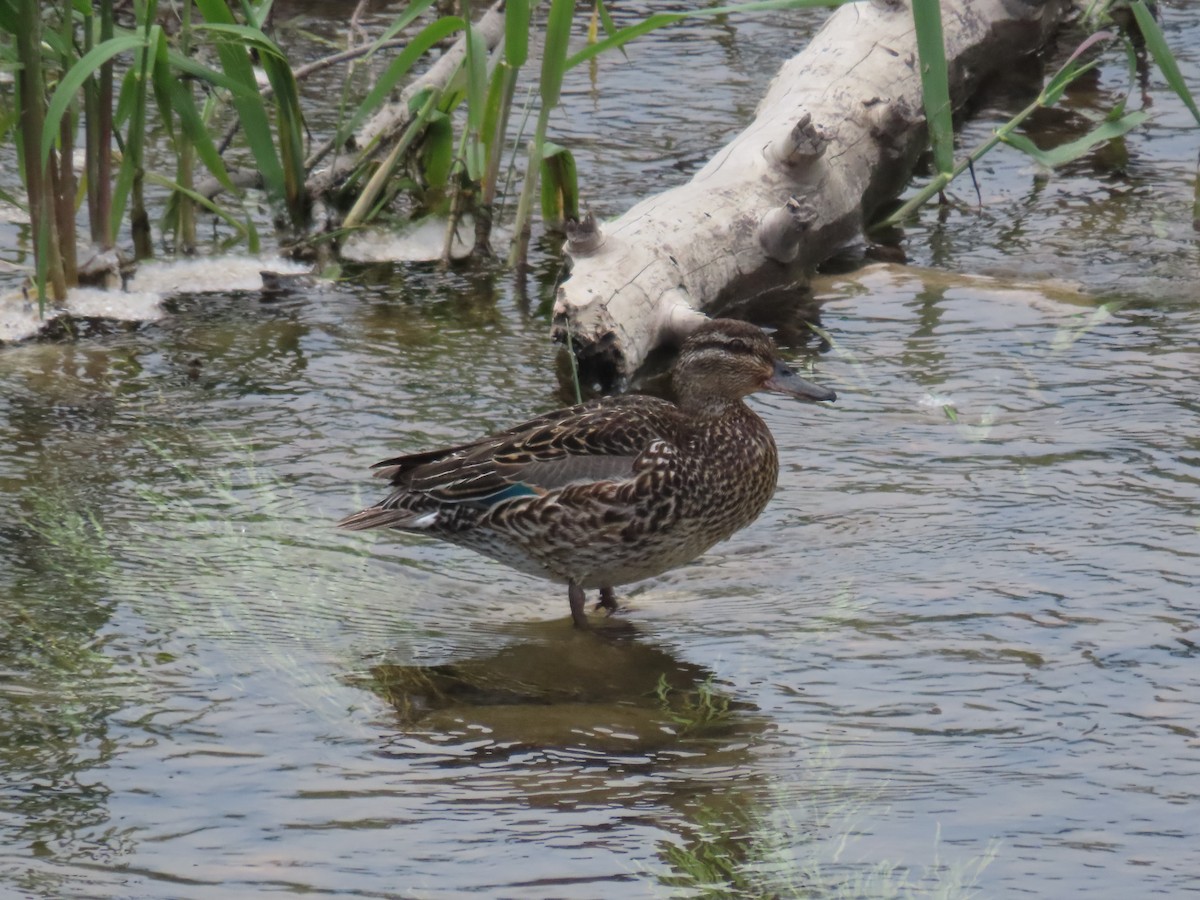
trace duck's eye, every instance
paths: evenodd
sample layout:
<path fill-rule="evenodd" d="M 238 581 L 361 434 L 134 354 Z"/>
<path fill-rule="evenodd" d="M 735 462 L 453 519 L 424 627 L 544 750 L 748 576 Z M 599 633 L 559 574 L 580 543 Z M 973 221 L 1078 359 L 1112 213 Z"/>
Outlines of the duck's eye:
<path fill-rule="evenodd" d="M 752 347 L 746 342 L 740 339 L 733 339 L 727 342 L 727 349 L 734 353 L 745 354 L 749 354 L 753 352 Z"/>

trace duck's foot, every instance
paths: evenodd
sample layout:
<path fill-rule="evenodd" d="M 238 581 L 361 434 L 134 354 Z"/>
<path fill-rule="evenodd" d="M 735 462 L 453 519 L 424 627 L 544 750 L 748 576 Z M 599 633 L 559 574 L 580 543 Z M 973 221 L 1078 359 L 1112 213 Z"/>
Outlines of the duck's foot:
<path fill-rule="evenodd" d="M 620 608 L 615 598 L 615 593 L 613 587 L 600 587 L 600 598 L 593 610 L 598 610 L 602 608 L 607 610 L 610 616 Z"/>
<path fill-rule="evenodd" d="M 568 589 L 568 595 L 574 626 L 578 629 L 590 629 L 585 609 L 586 597 L 584 590 L 574 583 L 570 583 Z"/>

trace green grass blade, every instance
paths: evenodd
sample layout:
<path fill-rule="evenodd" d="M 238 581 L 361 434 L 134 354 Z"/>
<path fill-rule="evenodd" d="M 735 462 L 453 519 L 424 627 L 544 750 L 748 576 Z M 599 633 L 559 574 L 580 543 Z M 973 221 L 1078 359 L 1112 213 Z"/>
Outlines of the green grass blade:
<path fill-rule="evenodd" d="M 481 185 L 481 204 L 490 208 L 497 194 L 501 161 L 511 113 L 517 78 L 519 71 L 502 60 L 497 66 L 493 76 L 488 102 L 488 113 L 484 125 L 484 134 L 487 145 L 487 165 Z"/>
<path fill-rule="evenodd" d="M 231 213 L 204 195 L 181 185 L 175 181 L 164 177 L 155 173 L 149 172 L 146 176 L 148 180 L 173 192 L 187 196 L 198 205 L 225 221 L 249 240 L 254 229 L 252 222 L 248 217 L 246 222 L 242 222 Z"/>
<path fill-rule="evenodd" d="M 260 29 L 269 16 L 273 5 L 273 0 L 266 0 L 256 5 L 248 0 L 241 0 L 241 6 L 245 20 L 254 28 Z"/>
<path fill-rule="evenodd" d="M 545 227 L 560 229 L 567 219 L 579 220 L 579 196 L 576 163 L 570 151 L 565 147 L 546 141 L 543 146 L 542 169 L 542 216 Z"/>
<path fill-rule="evenodd" d="M 460 17 L 448 16 L 439 19 L 422 29 L 390 64 L 376 82 L 372 89 L 338 131 L 336 143 L 342 144 L 365 119 L 377 110 L 390 95 L 396 85 L 428 50 L 465 26 L 464 21 Z"/>
<path fill-rule="evenodd" d="M 18 30 L 19 26 L 17 9 L 10 0 L 0 0 L 0 30 L 12 35 Z"/>
<path fill-rule="evenodd" d="M 454 134 L 451 118 L 443 112 L 435 111 L 429 116 L 422 140 L 420 155 L 423 172 L 427 186 L 436 190 L 445 188 L 448 182 L 454 159 Z"/>
<path fill-rule="evenodd" d="M 525 179 L 518 200 L 514 223 L 515 239 L 509 255 L 509 264 L 515 267 L 524 266 L 527 261 L 527 251 L 532 219 L 533 193 L 537 190 L 542 168 L 542 154 L 550 113 L 558 103 L 567 60 L 574 8 L 574 0 L 552 0 L 545 31 L 540 85 L 541 105 L 534 134 L 528 150 Z"/>
<path fill-rule="evenodd" d="M 588 33 L 588 42 L 594 44 L 597 39 L 596 19 L 597 19 L 606 37 L 611 37 L 617 33 L 618 29 L 605 3 L 601 0 L 594 0 L 594 13 Z M 618 48 L 627 60 L 628 56 L 623 46 Z"/>
<path fill-rule="evenodd" d="M 135 91 L 133 83 L 136 79 L 136 72 L 131 68 L 122 79 L 122 86 L 117 98 L 117 105 L 114 117 L 114 126 L 120 126 L 127 122 L 131 115 L 132 108 Z"/>
<path fill-rule="evenodd" d="M 415 109 L 413 117 L 387 156 L 378 166 L 359 195 L 353 206 L 343 219 L 343 227 L 347 229 L 357 227 L 372 218 L 380 209 L 387 181 L 393 176 L 396 167 L 418 136 L 424 129 L 429 118 L 437 109 L 440 92 L 428 88 L 413 98 Z"/>
<path fill-rule="evenodd" d="M 281 48 L 262 31 L 254 27 L 231 22 L 207 22 L 194 25 L 195 29 L 229 36 L 239 43 L 279 58 L 286 58 Z M 199 3 L 206 0 L 198 0 Z"/>
<path fill-rule="evenodd" d="M 7 111 L 0 107 L 0 145 L 8 140 L 10 131 L 14 131 L 20 119 L 20 110 L 15 106 Z M 0 185 L 0 201 L 19 208 L 24 205 L 24 201 L 19 200 Z M 14 139 L 19 157 L 21 144 L 18 134 L 14 133 Z"/>
<path fill-rule="evenodd" d="M 54 92 L 48 105 L 41 136 L 41 164 L 45 166 L 49 157 L 50 150 L 56 141 L 63 117 L 85 83 L 105 62 L 122 53 L 144 46 L 143 38 L 128 36 L 113 38 L 96 46 L 86 54 L 65 73 Z"/>
<path fill-rule="evenodd" d="M 264 69 L 272 86 L 276 105 L 279 147 L 284 176 L 285 199 L 292 223 L 297 226 L 303 225 L 307 216 L 305 194 L 304 141 L 305 127 L 303 110 L 300 102 L 298 86 L 293 71 L 285 58 L 264 50 L 260 57 Z"/>
<path fill-rule="evenodd" d="M 1048 150 L 1041 150 L 1025 135 L 1011 134 L 1002 138 L 1003 142 L 1025 153 L 1039 163 L 1049 168 L 1054 168 L 1076 160 L 1089 153 L 1097 146 L 1122 136 L 1142 124 L 1150 118 L 1150 113 L 1138 110 L 1104 122 L 1086 135 L 1075 140 Z"/>
<path fill-rule="evenodd" d="M 487 88 L 487 53 L 486 44 L 481 38 L 476 27 L 468 19 L 465 36 L 466 46 L 465 66 L 467 79 L 468 129 L 478 133 L 481 127 L 485 108 Z M 469 9 L 469 5 L 465 5 L 464 9 Z"/>
<path fill-rule="evenodd" d="M 127 124 L 126 137 L 122 148 L 123 154 L 113 193 L 112 209 L 109 239 L 115 243 L 127 203 L 143 164 L 142 148 L 144 144 L 146 95 L 150 71 L 151 47 L 157 45 L 160 39 L 161 26 L 151 25 L 147 28 L 146 37 L 139 48 L 134 63 L 126 74 L 118 100 L 116 123 Z"/>
<path fill-rule="evenodd" d="M 367 55 L 368 57 L 374 53 L 376 49 L 391 40 L 397 34 L 418 18 L 427 9 L 431 6 L 434 0 L 418 0 L 409 4 L 401 15 L 388 27 L 374 43 L 372 48 Z"/>
<path fill-rule="evenodd" d="M 216 50 L 225 74 L 242 85 L 245 90 L 231 96 L 241 128 L 251 153 L 260 172 L 269 197 L 275 202 L 285 201 L 287 193 L 283 166 L 277 153 L 271 131 L 271 123 L 264 100 L 258 90 L 247 46 L 236 41 L 254 37 L 267 44 L 272 43 L 258 30 L 236 24 L 228 7 L 223 0 L 195 0 L 205 19 L 205 24 L 194 26 L 194 31 L 208 30 L 218 34 Z"/>
<path fill-rule="evenodd" d="M 168 61 L 175 70 L 229 92 L 231 96 L 246 99 L 260 98 L 261 94 L 256 82 L 252 88 L 226 75 L 222 71 L 205 66 L 189 56 L 182 55 L 176 51 L 168 49 Z"/>
<path fill-rule="evenodd" d="M 1097 66 L 1098 59 L 1083 63 L 1079 61 L 1082 55 L 1093 46 L 1104 41 L 1110 40 L 1115 36 L 1110 32 L 1096 32 L 1083 41 L 1072 53 L 1063 66 L 1059 69 L 1042 90 L 1037 101 L 1040 105 L 1049 106 L 1057 103 L 1069 85 L 1081 75 Z"/>
<path fill-rule="evenodd" d="M 530 7 L 529 0 L 507 0 L 505 7 L 505 60 L 513 69 L 519 69 L 524 66 L 528 58 L 528 43 L 530 19 Z"/>
<path fill-rule="evenodd" d="M 151 86 L 158 104 L 163 125 L 170 140 L 174 143 L 178 141 L 175 127 L 175 116 L 171 104 L 171 85 L 176 79 L 167 67 L 167 37 L 160 31 L 155 46 L 151 48 L 149 76 Z"/>
<path fill-rule="evenodd" d="M 566 63 L 574 9 L 574 0 L 552 0 L 546 27 L 540 85 L 540 94 L 544 109 L 558 105 L 563 77 L 567 67 Z"/>
<path fill-rule="evenodd" d="M 472 181 L 478 181 L 482 176 L 486 158 L 483 143 L 483 123 L 486 116 L 488 87 L 487 52 L 485 43 L 481 38 L 476 28 L 469 20 L 469 4 L 463 4 L 467 19 L 465 68 L 466 72 L 467 122 L 465 158 L 468 175 Z"/>
<path fill-rule="evenodd" d="M 160 105 L 160 115 L 165 123 L 173 115 L 178 118 L 183 138 L 188 141 L 203 165 L 226 190 L 235 190 L 226 168 L 203 117 L 185 80 L 179 78 L 172 64 L 172 55 L 168 52 L 156 59 L 154 76 Z"/>
<path fill-rule="evenodd" d="M 505 113 L 505 90 L 513 70 L 506 61 L 501 60 L 497 65 L 489 82 L 484 117 L 481 128 L 485 143 L 490 147 L 495 139 L 496 132 L 501 118 Z"/>
<path fill-rule="evenodd" d="M 1015 130 L 1037 110 L 1048 106 L 1063 93 L 1072 81 L 1096 65 L 1095 61 L 1081 65 L 1078 60 L 1082 53 L 1099 41 L 1109 38 L 1110 34 L 1100 33 L 1089 38 L 1078 47 L 1068 60 L 1050 80 L 1039 96 L 1030 104 L 1002 125 L 987 139 L 958 161 L 951 173 L 938 173 L 921 189 L 874 227 L 887 227 L 901 222 L 948 185 L 952 179 L 956 178 L 995 147 L 997 143 L 1006 142 L 1025 150 L 1022 136 L 1015 135 Z M 1029 142 L 1035 153 L 1043 152 Z"/>
<path fill-rule="evenodd" d="M 1200 111 L 1185 82 L 1174 57 L 1156 20 L 1145 4 L 1143 0 L 1132 0 L 1129 4 L 1145 41 L 1147 48 L 1167 83 L 1189 110 L 1200 125 Z"/>
<path fill-rule="evenodd" d="M 601 0 L 596 0 L 596 4 L 599 14 L 600 22 L 606 36 L 612 37 L 618 30 L 606 4 Z"/>
<path fill-rule="evenodd" d="M 954 168 L 954 141 L 951 104 L 940 7 L 937 0 L 912 0 L 912 13 L 916 31 L 922 89 L 922 99 L 932 146 L 935 169 L 946 175 Z"/>
<path fill-rule="evenodd" d="M 73 56 L 73 48 L 70 40 L 64 40 L 63 36 L 52 29 L 47 29 L 42 31 L 41 35 L 42 41 L 50 50 L 52 55 L 60 59 L 64 59 Z"/>

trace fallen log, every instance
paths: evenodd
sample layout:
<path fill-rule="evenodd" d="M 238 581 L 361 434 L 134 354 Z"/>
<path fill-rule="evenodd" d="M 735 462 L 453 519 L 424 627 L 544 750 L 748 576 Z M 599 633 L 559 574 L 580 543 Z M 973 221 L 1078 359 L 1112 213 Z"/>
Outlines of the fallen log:
<path fill-rule="evenodd" d="M 589 220 L 568 231 L 569 277 L 557 290 L 552 329 L 555 341 L 570 342 L 585 381 L 621 387 L 655 347 L 680 342 L 709 309 L 773 289 L 804 283 L 817 265 L 857 238 L 881 206 L 901 193 L 927 140 L 915 34 L 909 2 L 873 0 L 839 7 L 805 49 L 782 65 L 751 123 L 687 183 L 641 201 L 615 220 L 601 225 Z M 941 0 L 952 100 L 960 106 L 985 78 L 1039 49 L 1072 7 L 1064 0 Z"/>

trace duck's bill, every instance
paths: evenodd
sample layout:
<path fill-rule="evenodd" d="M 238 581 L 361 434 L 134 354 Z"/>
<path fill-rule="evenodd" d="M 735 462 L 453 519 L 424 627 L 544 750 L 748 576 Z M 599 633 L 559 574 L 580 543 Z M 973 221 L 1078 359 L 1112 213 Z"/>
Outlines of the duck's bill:
<path fill-rule="evenodd" d="M 832 402 L 836 400 L 836 394 L 832 389 L 826 388 L 803 379 L 790 369 L 787 365 L 780 361 L 776 363 L 774 374 L 762 385 L 766 390 L 788 394 L 803 400 L 811 402 Z"/>

